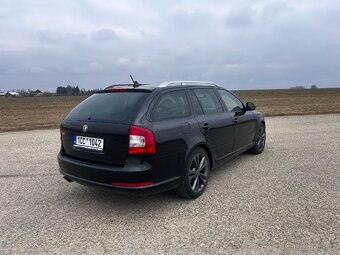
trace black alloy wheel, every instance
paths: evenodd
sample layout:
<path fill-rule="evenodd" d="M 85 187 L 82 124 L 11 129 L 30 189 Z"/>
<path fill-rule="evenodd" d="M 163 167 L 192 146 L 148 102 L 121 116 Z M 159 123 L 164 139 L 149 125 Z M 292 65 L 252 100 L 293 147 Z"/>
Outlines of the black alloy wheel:
<path fill-rule="evenodd" d="M 181 196 L 187 198 L 196 198 L 200 196 L 204 191 L 207 185 L 210 169 L 210 165 L 209 158 L 206 152 L 201 148 L 196 148 L 191 155 L 187 161 L 186 168 L 182 176 L 182 181 L 178 188 L 176 189 L 176 193 Z"/>
<path fill-rule="evenodd" d="M 265 147 L 266 141 L 266 133 L 265 126 L 262 122 L 257 132 L 255 140 L 255 144 L 249 151 L 249 152 L 254 154 L 258 154 L 262 153 Z"/>

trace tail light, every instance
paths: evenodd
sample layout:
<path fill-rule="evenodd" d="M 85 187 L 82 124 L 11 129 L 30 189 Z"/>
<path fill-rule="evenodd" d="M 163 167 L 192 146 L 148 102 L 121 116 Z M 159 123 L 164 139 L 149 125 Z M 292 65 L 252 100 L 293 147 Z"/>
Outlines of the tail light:
<path fill-rule="evenodd" d="M 149 130 L 141 127 L 131 125 L 129 133 L 129 153 L 130 155 L 135 154 L 151 154 L 156 153 L 156 147 L 153 133 Z"/>

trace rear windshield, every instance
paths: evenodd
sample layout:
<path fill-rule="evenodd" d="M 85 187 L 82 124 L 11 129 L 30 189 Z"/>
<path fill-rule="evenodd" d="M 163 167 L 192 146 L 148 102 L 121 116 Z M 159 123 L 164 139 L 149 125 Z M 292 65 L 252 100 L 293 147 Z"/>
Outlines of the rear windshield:
<path fill-rule="evenodd" d="M 149 93 L 145 92 L 110 92 L 106 93 L 101 93 L 95 94 L 86 99 L 74 108 L 66 117 L 66 119 L 79 120 L 96 120 L 108 122 L 121 123 L 130 123 L 139 105 L 145 100 Z"/>

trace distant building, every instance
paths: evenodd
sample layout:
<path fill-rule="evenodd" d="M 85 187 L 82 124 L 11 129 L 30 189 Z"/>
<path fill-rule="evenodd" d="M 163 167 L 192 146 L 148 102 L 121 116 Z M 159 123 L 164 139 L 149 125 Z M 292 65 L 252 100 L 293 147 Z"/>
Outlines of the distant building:
<path fill-rule="evenodd" d="M 0 96 L 6 96 L 6 93 L 2 92 L 0 92 Z"/>
<path fill-rule="evenodd" d="M 19 93 L 11 91 L 7 92 L 7 94 L 9 94 L 11 96 L 19 96 Z"/>
<path fill-rule="evenodd" d="M 34 93 L 34 96 L 44 96 L 46 94 L 41 92 L 39 93 Z"/>

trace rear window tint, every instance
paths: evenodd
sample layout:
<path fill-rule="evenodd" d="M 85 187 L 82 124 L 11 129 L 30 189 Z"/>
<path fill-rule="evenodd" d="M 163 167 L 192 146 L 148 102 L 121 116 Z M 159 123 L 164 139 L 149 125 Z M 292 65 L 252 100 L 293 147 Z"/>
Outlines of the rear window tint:
<path fill-rule="evenodd" d="M 66 117 L 66 119 L 81 120 L 91 119 L 92 120 L 98 120 L 107 122 L 124 123 L 129 123 L 141 102 L 145 100 L 149 93 L 143 92 L 116 92 L 112 93 L 101 93 L 95 94 L 91 96 L 75 107 Z"/>

